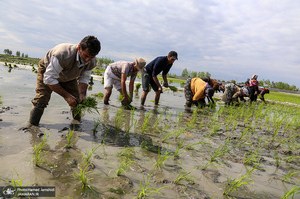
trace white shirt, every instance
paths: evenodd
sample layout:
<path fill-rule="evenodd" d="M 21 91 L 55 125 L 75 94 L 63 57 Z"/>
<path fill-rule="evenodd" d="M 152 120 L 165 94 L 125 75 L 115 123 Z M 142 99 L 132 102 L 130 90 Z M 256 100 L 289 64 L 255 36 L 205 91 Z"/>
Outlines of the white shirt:
<path fill-rule="evenodd" d="M 53 85 L 57 84 L 60 82 L 57 80 L 59 77 L 60 72 L 64 69 L 60 66 L 58 59 L 54 56 L 52 56 L 50 62 L 50 64 L 48 65 L 44 74 L 44 76 L 43 80 L 44 84 Z M 92 70 L 86 70 L 88 71 L 84 71 L 81 76 L 78 77 L 78 82 L 88 84 L 90 79 Z M 78 51 L 77 53 L 76 59 L 78 63 L 78 68 L 80 68 L 89 63 L 84 63 L 80 64 Z"/>

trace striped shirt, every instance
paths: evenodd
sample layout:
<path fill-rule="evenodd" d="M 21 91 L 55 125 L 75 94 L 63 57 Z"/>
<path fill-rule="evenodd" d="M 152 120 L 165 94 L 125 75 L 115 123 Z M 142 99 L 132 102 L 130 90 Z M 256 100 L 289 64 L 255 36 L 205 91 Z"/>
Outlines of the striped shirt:
<path fill-rule="evenodd" d="M 126 77 L 131 76 L 131 80 L 135 80 L 135 79 L 137 75 L 138 71 L 134 72 L 134 68 L 133 66 L 134 62 L 120 61 L 119 61 L 111 64 L 109 64 L 109 68 L 110 67 L 113 74 L 121 79 L 121 75 L 124 74 L 125 74 L 128 76 Z"/>

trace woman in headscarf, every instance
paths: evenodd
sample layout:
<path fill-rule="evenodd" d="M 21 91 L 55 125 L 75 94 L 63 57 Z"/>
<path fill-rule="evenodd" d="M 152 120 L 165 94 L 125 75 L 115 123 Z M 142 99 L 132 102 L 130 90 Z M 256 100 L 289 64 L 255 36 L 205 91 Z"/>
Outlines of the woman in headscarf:
<path fill-rule="evenodd" d="M 258 77 L 258 75 L 254 74 L 251 79 L 250 82 L 250 90 L 249 94 L 250 102 L 257 101 L 258 89 L 259 83 L 257 79 Z"/>

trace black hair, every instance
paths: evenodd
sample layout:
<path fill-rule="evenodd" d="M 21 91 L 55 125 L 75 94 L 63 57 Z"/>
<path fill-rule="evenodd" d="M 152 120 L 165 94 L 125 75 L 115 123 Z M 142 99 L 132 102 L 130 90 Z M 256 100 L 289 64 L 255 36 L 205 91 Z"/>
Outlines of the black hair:
<path fill-rule="evenodd" d="M 89 35 L 89 36 L 84 37 L 81 41 L 80 44 L 81 49 L 84 50 L 87 48 L 89 53 L 91 56 L 95 56 L 99 53 L 101 49 L 101 45 L 99 39 L 98 41 L 97 37 Z"/>

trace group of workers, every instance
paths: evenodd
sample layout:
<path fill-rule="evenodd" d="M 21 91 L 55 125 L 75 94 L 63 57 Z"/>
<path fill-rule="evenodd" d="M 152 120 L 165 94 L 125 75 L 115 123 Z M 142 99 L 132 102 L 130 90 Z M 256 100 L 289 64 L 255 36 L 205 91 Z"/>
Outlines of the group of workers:
<path fill-rule="evenodd" d="M 53 91 L 63 97 L 71 108 L 72 114 L 74 119 L 81 119 L 73 113 L 74 108 L 83 101 L 86 97 L 89 80 L 91 77 L 92 69 L 96 67 L 97 60 L 96 55 L 101 51 L 101 45 L 99 40 L 94 36 L 89 35 L 83 38 L 79 44 L 68 44 L 66 43 L 60 44 L 49 50 L 43 58 L 39 62 L 37 77 L 37 81 L 36 94 L 32 101 L 33 106 L 30 112 L 29 122 L 31 125 L 38 126 L 44 110 L 47 106 Z M 143 92 L 141 96 L 141 106 L 144 106 L 146 98 L 150 90 L 150 85 L 155 92 L 155 105 L 158 105 L 163 88 L 156 76 L 162 72 L 163 82 L 163 87 L 168 87 L 167 75 L 173 64 L 178 58 L 178 54 L 174 51 L 170 51 L 167 56 L 159 56 L 146 65 L 146 61 L 142 58 L 136 59 L 132 62 L 126 61 L 120 61 L 109 64 L 104 73 L 104 86 L 105 90 L 104 99 L 104 104 L 109 106 L 109 100 L 114 86 L 123 96 L 122 104 L 126 105 L 131 103 L 134 89 L 134 82 L 139 71 L 142 77 L 142 84 Z M 193 105 L 205 105 L 205 97 L 210 101 L 214 102 L 212 97 L 216 91 L 224 91 L 223 99 L 226 103 L 230 103 L 246 96 L 246 90 L 245 91 L 237 85 L 230 83 L 224 85 L 209 77 L 204 78 L 191 78 L 187 80 L 184 86 L 184 90 L 186 101 L 186 107 L 190 107 Z M 257 75 L 253 75 L 248 85 L 245 85 L 249 91 L 249 96 L 251 101 L 255 101 L 259 90 L 258 86 Z M 129 94 L 127 93 L 126 84 L 127 77 L 130 77 L 129 88 Z"/>
<path fill-rule="evenodd" d="M 64 98 L 71 108 L 72 114 L 74 119 L 81 119 L 74 112 L 74 108 L 83 101 L 86 97 L 89 80 L 91 77 L 92 69 L 96 67 L 97 60 L 96 55 L 101 51 L 101 45 L 99 40 L 94 36 L 89 35 L 83 38 L 79 44 L 68 44 L 66 43 L 60 44 L 49 50 L 43 58 L 39 62 L 37 77 L 37 81 L 36 94 L 32 101 L 33 106 L 30 112 L 29 121 L 30 125 L 38 126 L 45 109 L 48 104 L 53 91 Z M 155 104 L 158 105 L 162 90 L 162 86 L 158 80 L 157 75 L 162 72 L 164 82 L 163 86 L 168 87 L 167 75 L 174 62 L 178 59 L 177 52 L 171 50 L 167 56 L 160 56 L 156 58 L 147 65 L 145 59 L 141 58 L 137 59 L 133 62 L 124 61 L 120 61 L 110 64 L 106 69 L 104 75 L 104 86 L 105 90 L 104 101 L 105 106 L 109 104 L 109 100 L 114 86 L 123 96 L 122 104 L 130 104 L 132 99 L 135 79 L 139 71 L 142 75 L 142 82 L 143 92 L 141 98 L 141 105 L 144 105 L 147 95 L 151 86 L 155 93 Z M 127 92 L 125 81 L 130 76 L 129 91 L 129 95 Z"/>

